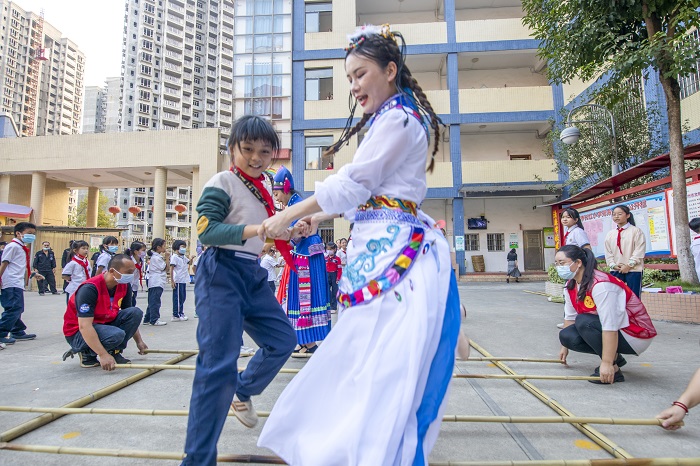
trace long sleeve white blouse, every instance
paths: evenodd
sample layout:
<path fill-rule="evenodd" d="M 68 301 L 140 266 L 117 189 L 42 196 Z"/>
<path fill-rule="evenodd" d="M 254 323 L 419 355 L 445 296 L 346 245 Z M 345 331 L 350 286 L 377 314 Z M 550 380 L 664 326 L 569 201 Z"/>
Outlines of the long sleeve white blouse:
<path fill-rule="evenodd" d="M 372 125 L 357 150 L 352 162 L 343 166 L 337 173 L 316 184 L 315 189 L 318 204 L 326 214 L 352 213 L 356 207 L 367 202 L 372 195 L 381 195 L 421 203 L 427 192 L 426 172 L 428 141 L 424 127 L 414 116 L 408 114 L 399 108 L 393 108 L 380 115 Z"/>

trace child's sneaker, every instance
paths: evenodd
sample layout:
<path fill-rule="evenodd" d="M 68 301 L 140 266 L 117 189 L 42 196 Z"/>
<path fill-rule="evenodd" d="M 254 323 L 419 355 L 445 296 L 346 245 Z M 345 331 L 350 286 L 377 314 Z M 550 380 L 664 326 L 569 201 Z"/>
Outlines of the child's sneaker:
<path fill-rule="evenodd" d="M 197 314 L 195 310 L 194 314 L 194 318 L 199 318 L 198 314 Z"/>
<path fill-rule="evenodd" d="M 179 317 L 172 317 L 171 320 L 171 322 L 177 322 L 184 321 Z"/>
<path fill-rule="evenodd" d="M 235 394 L 230 409 L 243 425 L 249 428 L 252 428 L 256 426 L 258 422 L 258 416 L 250 400 L 245 402 L 240 401 Z"/>
<path fill-rule="evenodd" d="M 245 346 L 241 346 L 240 350 L 239 357 L 249 357 L 255 355 L 256 351 L 254 348 L 249 347 Z"/>
<path fill-rule="evenodd" d="M 181 321 L 188 321 L 188 317 L 186 315 L 182 314 L 179 317 Z"/>
<path fill-rule="evenodd" d="M 159 320 L 157 320 L 157 321 L 148 325 L 157 326 L 162 326 L 167 325 L 167 322 Z"/>

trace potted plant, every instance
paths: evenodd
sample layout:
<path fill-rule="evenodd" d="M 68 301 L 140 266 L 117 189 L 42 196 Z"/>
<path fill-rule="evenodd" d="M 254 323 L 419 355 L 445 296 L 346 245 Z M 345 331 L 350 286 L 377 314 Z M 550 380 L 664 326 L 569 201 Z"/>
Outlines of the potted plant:
<path fill-rule="evenodd" d="M 558 297 L 564 296 L 563 295 L 564 286 L 566 281 L 561 278 L 557 273 L 555 265 L 553 264 L 549 266 L 547 271 L 548 275 L 548 281 L 545 282 L 545 293 L 551 296 Z"/>

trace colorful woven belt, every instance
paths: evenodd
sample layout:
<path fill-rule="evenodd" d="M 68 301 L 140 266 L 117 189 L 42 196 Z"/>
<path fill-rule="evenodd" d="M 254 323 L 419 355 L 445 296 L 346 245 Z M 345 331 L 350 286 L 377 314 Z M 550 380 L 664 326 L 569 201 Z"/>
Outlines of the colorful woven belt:
<path fill-rule="evenodd" d="M 346 308 L 371 301 L 374 297 L 387 292 L 397 284 L 414 263 L 422 244 L 426 232 L 421 227 L 413 227 L 411 233 L 409 243 L 396 258 L 393 264 L 386 269 L 380 276 L 370 281 L 367 285 L 357 290 L 350 293 L 338 293 L 338 301 Z"/>
<path fill-rule="evenodd" d="M 357 211 L 378 210 L 386 209 L 391 210 L 400 210 L 406 213 L 416 216 L 417 214 L 417 205 L 415 202 L 404 200 L 391 198 L 386 196 L 372 196 L 366 204 L 358 206 Z"/>

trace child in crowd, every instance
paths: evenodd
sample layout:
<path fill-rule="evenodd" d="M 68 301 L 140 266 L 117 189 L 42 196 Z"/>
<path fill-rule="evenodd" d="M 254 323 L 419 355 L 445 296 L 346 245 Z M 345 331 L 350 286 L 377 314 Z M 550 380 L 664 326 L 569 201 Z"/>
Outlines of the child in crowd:
<path fill-rule="evenodd" d="M 162 256 L 165 251 L 165 240 L 161 238 L 154 238 L 151 243 L 151 249 L 146 253 L 150 258 L 147 272 L 148 300 L 148 305 L 146 313 L 144 317 L 144 325 L 162 326 L 168 323 L 160 320 L 161 297 L 167 280 L 166 270 L 167 266 L 165 261 Z"/>
<path fill-rule="evenodd" d="M 67 304 L 71 295 L 75 293 L 79 285 L 90 278 L 89 262 L 87 256 L 89 252 L 89 244 L 84 241 L 73 241 L 71 244 L 71 251 L 66 265 L 62 270 L 62 277 L 64 281 L 68 283 L 65 290 Z"/>
<path fill-rule="evenodd" d="M 106 236 L 102 242 L 102 251 L 95 263 L 96 265 L 96 269 L 95 276 L 103 273 L 112 257 L 117 253 L 119 243 L 117 238 L 113 236 Z"/>
<path fill-rule="evenodd" d="M 188 319 L 184 312 L 184 303 L 186 299 L 186 287 L 189 281 L 189 275 L 188 268 L 189 260 L 186 255 L 187 253 L 187 247 L 185 242 L 181 240 L 176 240 L 172 246 L 173 254 L 170 259 L 170 273 L 171 283 L 173 290 L 173 316 L 170 321 L 174 322 L 187 321 Z"/>
<path fill-rule="evenodd" d="M 276 292 L 276 286 L 275 282 L 277 274 L 277 270 L 280 266 L 279 261 L 276 257 L 276 251 L 273 244 L 267 242 L 263 247 L 262 254 L 263 252 L 260 262 L 261 267 L 267 271 L 268 275 L 268 284 L 274 294 Z"/>
<path fill-rule="evenodd" d="M 0 265 L 0 279 L 2 291 L 0 293 L 0 303 L 4 310 L 0 319 L 0 344 L 12 345 L 17 341 L 32 340 L 36 338 L 35 334 L 25 333 L 26 325 L 21 321 L 21 316 L 24 311 L 24 289 L 28 284 L 30 279 L 35 276 L 39 279 L 45 278 L 39 273 L 30 273 L 30 244 L 36 240 L 36 226 L 28 222 L 19 222 L 14 227 L 14 237 L 3 250 L 2 261 Z"/>
<path fill-rule="evenodd" d="M 337 302 L 338 284 L 342 276 L 342 260 L 336 255 L 338 248 L 336 244 L 330 241 L 326 246 L 326 271 L 329 290 L 330 309 L 332 313 L 337 313 Z"/>
<path fill-rule="evenodd" d="M 132 295 L 133 305 L 136 306 L 136 300 L 139 289 L 142 288 L 144 270 L 144 258 L 146 255 L 146 245 L 138 240 L 131 243 L 130 248 L 126 249 L 125 254 L 131 258 L 135 264 L 136 270 L 134 274 L 132 285 Z"/>
<path fill-rule="evenodd" d="M 199 260 L 195 285 L 195 302 L 199 317 L 197 339 L 199 348 L 191 398 L 183 465 L 212 466 L 216 464 L 217 442 L 230 409 L 245 426 L 251 428 L 257 424 L 258 417 L 250 399 L 264 390 L 287 360 L 296 345 L 296 336 L 287 318 L 267 284 L 268 275 L 257 262 L 264 243 L 258 236 L 258 229 L 263 220 L 274 214 L 274 202 L 268 187 L 264 186 L 264 173 L 279 149 L 279 136 L 267 120 L 256 116 L 244 116 L 234 123 L 227 144 L 231 160 L 230 170 L 218 173 L 205 185 L 197 206 L 198 217 L 198 233 L 202 243 L 210 245 Z M 244 329 L 260 347 L 243 372 L 236 374 L 235 369 Z M 276 246 L 287 244 L 277 240 Z M 286 240 L 292 235 L 288 230 Z"/>
<path fill-rule="evenodd" d="M 610 268 L 610 274 L 624 282 L 634 293 L 637 297 L 641 298 L 642 280 L 642 273 L 644 266 L 644 259 L 646 251 L 646 239 L 642 230 L 636 227 L 635 219 L 628 206 L 620 204 L 612 209 L 612 219 L 616 228 L 607 233 L 605 240 L 605 260 Z"/>

